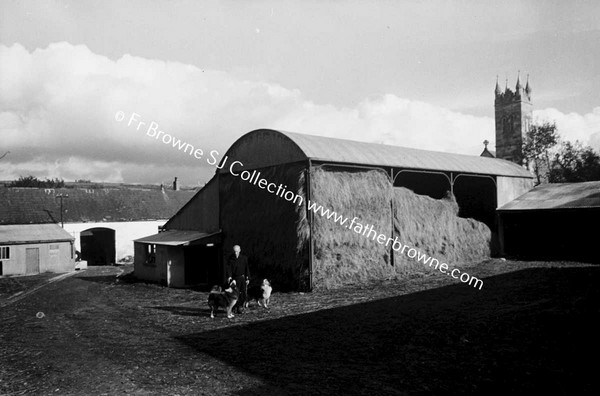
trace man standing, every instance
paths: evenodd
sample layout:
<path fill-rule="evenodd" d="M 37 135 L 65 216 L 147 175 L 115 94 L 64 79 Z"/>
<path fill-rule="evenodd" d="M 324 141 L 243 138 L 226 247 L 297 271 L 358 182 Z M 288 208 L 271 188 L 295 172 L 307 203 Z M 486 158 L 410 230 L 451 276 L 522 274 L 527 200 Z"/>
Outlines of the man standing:
<path fill-rule="evenodd" d="M 249 274 L 248 260 L 246 256 L 241 254 L 241 249 L 239 245 L 235 245 L 233 248 L 233 254 L 231 254 L 227 262 L 226 269 L 226 275 L 228 283 L 235 279 L 239 292 L 239 298 L 234 308 L 237 313 L 242 313 L 242 308 L 247 296 L 247 285 L 249 281 L 250 273 Z"/>

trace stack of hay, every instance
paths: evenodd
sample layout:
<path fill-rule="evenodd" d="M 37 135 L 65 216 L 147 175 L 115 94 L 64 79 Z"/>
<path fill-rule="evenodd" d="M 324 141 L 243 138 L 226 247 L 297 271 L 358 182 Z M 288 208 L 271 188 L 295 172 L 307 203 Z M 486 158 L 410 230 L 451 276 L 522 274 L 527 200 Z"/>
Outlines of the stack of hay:
<path fill-rule="evenodd" d="M 313 285 L 315 289 L 333 288 L 352 283 L 362 283 L 370 280 L 407 277 L 415 273 L 430 273 L 433 269 L 394 251 L 393 261 L 390 256 L 390 248 L 348 228 L 351 218 L 356 217 L 364 227 L 372 225 L 373 229 L 390 237 L 397 236 L 399 241 L 447 263 L 450 267 L 489 258 L 491 233 L 486 225 L 478 221 L 458 217 L 458 206 L 453 198 L 438 200 L 425 196 L 418 195 L 407 189 L 392 187 L 387 175 L 381 171 L 329 171 L 322 169 L 315 169 L 311 175 L 313 201 L 349 219 L 345 226 L 318 215 L 314 215 L 314 238 Z M 307 239 L 306 220 L 298 223 L 298 232 L 303 242 Z"/>

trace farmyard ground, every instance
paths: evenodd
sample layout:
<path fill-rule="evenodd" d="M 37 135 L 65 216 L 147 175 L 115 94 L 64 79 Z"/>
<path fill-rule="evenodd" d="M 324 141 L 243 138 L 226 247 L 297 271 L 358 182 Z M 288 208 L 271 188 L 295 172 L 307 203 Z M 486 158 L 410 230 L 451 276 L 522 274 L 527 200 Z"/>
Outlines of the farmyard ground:
<path fill-rule="evenodd" d="M 600 389 L 595 363 L 600 345 L 600 268 L 573 263 L 522 262 L 491 260 L 464 269 L 485 280 L 483 290 L 475 290 L 431 270 L 431 275 L 316 293 L 274 293 L 270 312 L 253 306 L 248 313 L 229 321 L 222 313 L 211 321 L 206 304 L 207 292 L 173 289 L 129 281 L 127 276 L 116 278 L 123 268 L 128 273 L 132 267 L 97 267 L 44 287 L 26 297 L 0 309 L 0 394 L 86 394 L 256 395 L 486 393 L 540 393 L 563 394 L 594 393 Z M 36 284 L 36 277 L 0 279 L 0 299 L 6 303 L 7 297 Z M 49 277 L 41 275 L 38 283 Z"/>

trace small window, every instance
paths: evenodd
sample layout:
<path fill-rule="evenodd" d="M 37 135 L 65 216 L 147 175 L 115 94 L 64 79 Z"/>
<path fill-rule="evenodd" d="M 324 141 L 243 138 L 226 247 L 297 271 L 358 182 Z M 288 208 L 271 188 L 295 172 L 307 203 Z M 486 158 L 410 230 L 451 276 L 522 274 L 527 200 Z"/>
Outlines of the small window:
<path fill-rule="evenodd" d="M 57 244 L 50 244 L 49 246 L 49 250 L 59 250 L 59 245 Z"/>
<path fill-rule="evenodd" d="M 155 266 L 156 264 L 156 245 L 152 244 L 148 244 L 150 245 L 147 245 L 147 254 L 146 259 L 144 264 L 150 266 Z"/>
<path fill-rule="evenodd" d="M 5 247 L 0 247 L 0 260 L 6 260 L 10 259 L 10 247 L 8 246 L 3 246 Z"/>

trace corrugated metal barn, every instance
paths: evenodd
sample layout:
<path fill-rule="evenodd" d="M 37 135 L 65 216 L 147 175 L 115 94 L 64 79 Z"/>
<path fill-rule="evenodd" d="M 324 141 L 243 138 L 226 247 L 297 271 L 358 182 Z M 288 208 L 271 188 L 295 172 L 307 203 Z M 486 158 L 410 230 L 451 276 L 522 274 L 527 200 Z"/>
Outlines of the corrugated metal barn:
<path fill-rule="evenodd" d="M 40 225 L 0 225 L 0 275 L 15 275 L 36 274 L 46 272 L 66 272 L 74 270 L 75 262 L 73 245 L 74 239 L 71 235 L 55 224 L 42 224 Z"/>
<path fill-rule="evenodd" d="M 599 238 L 597 228 L 600 223 L 600 181 L 593 182 L 550 184 L 541 185 L 522 195 L 498 209 L 500 224 L 500 234 L 503 253 L 508 256 L 539 260 L 548 259 L 559 259 L 600 263 L 600 254 L 596 249 Z"/>
<path fill-rule="evenodd" d="M 327 279 L 335 278 L 342 283 L 360 282 L 369 279 L 386 277 L 398 268 L 393 250 L 377 246 L 370 241 L 350 240 L 333 228 L 332 221 L 319 219 L 307 207 L 309 201 L 317 202 L 351 218 L 356 216 L 393 236 L 399 234 L 397 199 L 393 195 L 403 187 L 425 197 L 432 208 L 449 193 L 454 195 L 460 218 L 473 218 L 479 221 L 460 226 L 476 228 L 483 224 L 495 231 L 495 209 L 529 190 L 533 184 L 531 173 L 521 167 L 508 161 L 484 157 L 453 154 L 262 129 L 250 132 L 236 141 L 223 156 L 213 179 L 164 225 L 165 232 L 136 241 L 135 273 L 143 279 L 166 282 L 166 262 L 158 262 L 158 251 L 177 245 L 193 264 L 181 264 L 179 272 L 194 265 L 204 268 L 196 272 L 215 275 L 206 277 L 200 283 L 220 283 L 223 275 L 222 262 L 234 244 L 242 245 L 242 253 L 248 255 L 252 270 L 257 277 L 266 276 L 275 280 L 280 289 L 307 290 L 329 285 Z M 274 192 L 276 186 L 301 197 L 303 205 L 297 205 Z M 198 250 L 192 251 L 192 245 L 208 247 L 214 251 L 206 256 Z M 458 249 L 452 240 L 446 240 L 440 250 Z M 197 234 L 185 238 L 178 231 L 193 231 Z M 337 252 L 324 245 L 345 248 Z M 182 281 L 171 284 L 184 287 L 188 282 Z M 262 186 L 259 178 L 272 182 L 274 186 L 265 182 Z M 185 275 L 177 275 L 176 279 L 185 280 Z M 359 256 L 362 264 L 355 262 Z"/>

